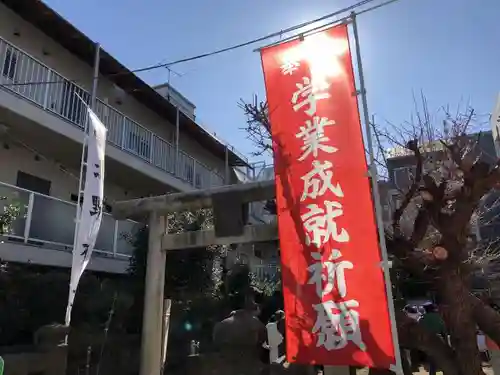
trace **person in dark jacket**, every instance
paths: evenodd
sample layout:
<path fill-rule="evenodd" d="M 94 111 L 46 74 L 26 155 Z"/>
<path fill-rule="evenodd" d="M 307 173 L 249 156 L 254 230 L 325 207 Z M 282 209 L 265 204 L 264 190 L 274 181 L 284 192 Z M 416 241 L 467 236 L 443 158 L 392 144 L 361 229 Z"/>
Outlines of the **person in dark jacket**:
<path fill-rule="evenodd" d="M 426 330 L 437 335 L 442 338 L 443 342 L 448 342 L 447 338 L 447 334 L 446 327 L 444 321 L 439 313 L 436 304 L 429 304 L 424 306 L 426 311 L 426 312 L 419 322 L 423 325 Z M 437 370 L 434 362 L 431 358 L 427 358 L 429 365 L 429 375 L 436 375 Z"/>

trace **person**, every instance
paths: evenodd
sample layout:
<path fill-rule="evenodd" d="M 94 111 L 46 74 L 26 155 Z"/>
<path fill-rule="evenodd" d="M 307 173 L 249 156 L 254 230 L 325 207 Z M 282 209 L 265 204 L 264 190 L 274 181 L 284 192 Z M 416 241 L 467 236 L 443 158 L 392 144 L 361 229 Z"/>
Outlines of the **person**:
<path fill-rule="evenodd" d="M 284 320 L 285 318 L 283 310 L 278 310 L 270 319 L 266 326 L 267 334 L 267 341 L 265 347 L 267 347 L 269 351 L 269 363 L 275 363 L 280 364 L 285 361 L 285 334 Z"/>
<path fill-rule="evenodd" d="M 420 319 L 420 323 L 424 326 L 424 328 L 430 332 L 435 334 L 442 338 L 444 342 L 448 342 L 447 337 L 446 327 L 444 321 L 439 313 L 436 304 L 426 304 L 424 307 L 426 311 L 425 315 Z M 427 358 L 429 366 L 429 375 L 436 375 L 437 370 L 434 362 L 431 358 Z"/>
<path fill-rule="evenodd" d="M 216 347 L 219 351 L 244 353 L 256 357 L 260 357 L 263 349 L 262 344 L 266 341 L 267 335 L 266 329 L 264 325 L 257 317 L 259 311 L 257 306 L 253 300 L 253 297 L 246 296 L 242 293 L 237 293 L 230 298 L 231 306 L 233 310 L 228 317 L 215 325 L 213 332 L 213 341 Z"/>

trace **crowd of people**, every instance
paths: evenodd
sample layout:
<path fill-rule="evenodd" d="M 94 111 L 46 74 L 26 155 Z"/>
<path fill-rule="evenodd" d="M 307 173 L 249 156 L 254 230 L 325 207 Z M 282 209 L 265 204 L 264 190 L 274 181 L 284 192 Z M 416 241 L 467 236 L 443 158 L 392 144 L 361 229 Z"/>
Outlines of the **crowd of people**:
<path fill-rule="evenodd" d="M 245 349 L 246 356 L 250 354 L 248 350 L 253 351 L 255 356 L 259 358 L 263 363 L 274 363 L 287 367 L 285 344 L 285 313 L 280 308 L 272 314 L 262 314 L 260 307 L 250 296 L 237 295 L 233 297 L 233 310 L 229 316 L 215 326 L 213 336 L 214 342 L 219 349 L 227 349 L 233 351 L 238 348 Z M 431 302 L 405 305 L 404 310 L 408 317 L 418 322 L 428 331 L 439 336 L 446 344 L 451 345 L 445 323 L 440 314 L 437 305 Z M 434 362 L 422 352 L 417 350 L 404 350 L 414 372 L 418 372 L 422 364 L 427 368 L 430 375 L 435 375 L 438 370 Z M 478 330 L 477 341 L 478 347 L 483 355 L 483 360 L 488 361 L 489 359 L 485 336 Z"/>

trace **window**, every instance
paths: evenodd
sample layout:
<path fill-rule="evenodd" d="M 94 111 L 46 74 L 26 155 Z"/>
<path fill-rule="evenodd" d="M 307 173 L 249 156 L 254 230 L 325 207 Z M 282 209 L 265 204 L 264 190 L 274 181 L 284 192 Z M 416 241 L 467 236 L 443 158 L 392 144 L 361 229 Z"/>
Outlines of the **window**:
<path fill-rule="evenodd" d="M 6 50 L 4 63 L 3 64 L 2 75 L 12 80 L 14 80 L 16 71 L 17 61 L 17 57 L 15 54 L 15 52 L 12 47 L 8 46 Z"/>
<path fill-rule="evenodd" d="M 17 176 L 17 180 L 16 185 L 21 188 L 36 192 L 42 194 L 46 195 L 50 195 L 51 181 L 20 171 L 18 171 Z"/>

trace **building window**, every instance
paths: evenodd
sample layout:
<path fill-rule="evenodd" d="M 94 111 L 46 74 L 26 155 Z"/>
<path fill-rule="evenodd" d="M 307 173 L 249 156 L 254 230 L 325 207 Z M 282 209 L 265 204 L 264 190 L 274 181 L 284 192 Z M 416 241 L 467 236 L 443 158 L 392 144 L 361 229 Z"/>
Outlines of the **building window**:
<path fill-rule="evenodd" d="M 16 185 L 21 188 L 41 194 L 49 196 L 51 188 L 51 181 L 20 171 L 18 171 Z"/>
<path fill-rule="evenodd" d="M 9 46 L 8 46 L 6 50 L 4 64 L 3 63 L 2 75 L 12 80 L 14 80 L 16 71 L 17 63 L 17 57 L 14 50 Z"/>

